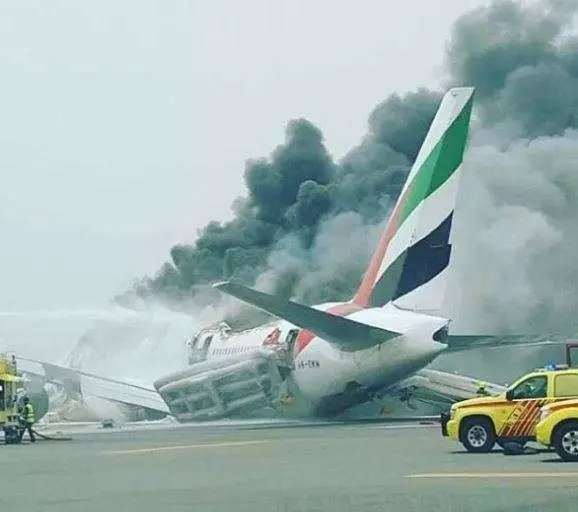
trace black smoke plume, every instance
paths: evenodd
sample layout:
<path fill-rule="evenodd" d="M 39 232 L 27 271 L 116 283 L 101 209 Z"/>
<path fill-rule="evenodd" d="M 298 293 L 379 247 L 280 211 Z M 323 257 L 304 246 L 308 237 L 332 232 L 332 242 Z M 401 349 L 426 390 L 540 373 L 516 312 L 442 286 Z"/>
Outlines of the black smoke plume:
<path fill-rule="evenodd" d="M 578 124 L 578 38 L 571 32 L 577 1 L 541 1 L 531 4 L 505 0 L 469 12 L 455 22 L 446 50 L 447 87 L 454 85 L 476 86 L 475 121 L 464 168 L 460 203 L 456 216 L 455 257 L 456 261 L 455 286 L 448 305 L 459 325 L 487 330 L 487 324 L 506 329 L 560 324 L 560 315 L 573 327 L 578 305 L 578 140 Z M 339 162 L 332 161 L 324 145 L 322 131 L 303 118 L 287 124 L 285 141 L 268 157 L 247 162 L 244 174 L 247 193 L 235 202 L 235 219 L 227 223 L 211 222 L 200 233 L 194 245 L 172 247 L 171 258 L 153 277 L 144 278 L 115 301 L 132 307 L 153 300 L 188 309 L 226 300 L 207 286 L 216 280 L 232 279 L 308 303 L 350 298 L 357 286 L 383 224 L 397 196 L 444 92 L 422 89 L 403 95 L 394 94 L 375 107 L 368 120 L 368 134 Z"/>

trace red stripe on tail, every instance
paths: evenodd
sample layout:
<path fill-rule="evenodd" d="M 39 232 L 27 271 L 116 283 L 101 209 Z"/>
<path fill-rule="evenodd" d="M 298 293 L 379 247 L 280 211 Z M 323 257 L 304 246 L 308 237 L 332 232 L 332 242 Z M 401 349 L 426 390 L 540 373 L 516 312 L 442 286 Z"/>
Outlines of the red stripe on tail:
<path fill-rule="evenodd" d="M 335 305 L 326 310 L 326 312 L 340 317 L 345 317 L 364 308 L 359 305 L 354 303 L 344 303 Z M 310 331 L 306 330 L 300 330 L 295 341 L 293 352 L 294 358 L 303 351 L 316 335 Z"/>

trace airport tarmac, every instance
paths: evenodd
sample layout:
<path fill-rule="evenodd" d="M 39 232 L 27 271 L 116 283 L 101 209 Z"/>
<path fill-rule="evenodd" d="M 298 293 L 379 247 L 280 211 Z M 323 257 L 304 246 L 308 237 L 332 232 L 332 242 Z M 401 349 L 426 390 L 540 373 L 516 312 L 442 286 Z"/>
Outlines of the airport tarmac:
<path fill-rule="evenodd" d="M 225 425 L 174 427 L 167 425 L 102 430 L 77 428 L 71 441 L 40 441 L 35 444 L 0 446 L 0 503 L 5 510 L 18 511 L 185 511 L 355 511 L 437 511 L 499 512 L 512 511 L 575 511 L 578 497 L 578 465 L 561 463 L 553 451 L 521 456 L 506 456 L 500 451 L 482 455 L 466 454 L 460 445 L 441 437 L 439 425 L 402 425 L 374 424 L 307 426 L 281 425 L 267 429 L 267 423 Z"/>

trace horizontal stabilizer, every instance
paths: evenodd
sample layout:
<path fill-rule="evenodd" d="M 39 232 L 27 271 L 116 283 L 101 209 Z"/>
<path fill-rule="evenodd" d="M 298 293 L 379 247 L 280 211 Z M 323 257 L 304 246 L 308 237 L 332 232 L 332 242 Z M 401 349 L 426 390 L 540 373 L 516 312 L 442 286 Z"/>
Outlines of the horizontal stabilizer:
<path fill-rule="evenodd" d="M 353 351 L 372 347 L 399 336 L 401 334 L 364 324 L 287 300 L 254 290 L 245 286 L 228 282 L 214 284 L 213 286 L 222 291 L 279 318 L 283 319 L 301 328 L 309 331 L 329 342 L 339 346 L 343 350 Z"/>
<path fill-rule="evenodd" d="M 567 341 L 567 337 L 560 335 L 551 335 L 524 334 L 520 335 L 449 335 L 443 342 L 449 346 L 446 352 L 455 352 L 474 349 L 485 348 L 495 348 L 520 345 L 531 347 L 537 346 L 558 345 L 563 344 Z"/>

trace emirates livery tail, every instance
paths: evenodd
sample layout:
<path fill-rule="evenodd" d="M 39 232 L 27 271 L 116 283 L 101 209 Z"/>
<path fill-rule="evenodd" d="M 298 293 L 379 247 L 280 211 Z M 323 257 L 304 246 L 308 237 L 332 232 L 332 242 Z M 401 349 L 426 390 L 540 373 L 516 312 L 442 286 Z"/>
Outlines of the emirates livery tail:
<path fill-rule="evenodd" d="M 391 301 L 398 307 L 415 311 L 431 311 L 439 309 L 444 296 L 451 250 L 450 236 L 461 166 L 467 139 L 474 89 L 469 87 L 450 89 L 444 97 L 398 199 L 353 302 L 363 307 L 375 307 L 382 306 Z"/>
<path fill-rule="evenodd" d="M 436 309 L 443 301 L 451 246 L 449 242 L 460 168 L 466 144 L 473 99 L 474 88 L 453 88 L 446 93 L 410 172 L 356 295 L 350 302 L 323 311 L 320 307 L 310 307 L 267 294 L 231 282 L 219 283 L 212 286 L 241 300 L 304 329 L 345 350 L 358 350 L 388 341 L 401 335 L 397 329 L 363 323 L 345 317 L 357 310 L 381 307 L 392 302 L 397 308 L 423 312 Z"/>

